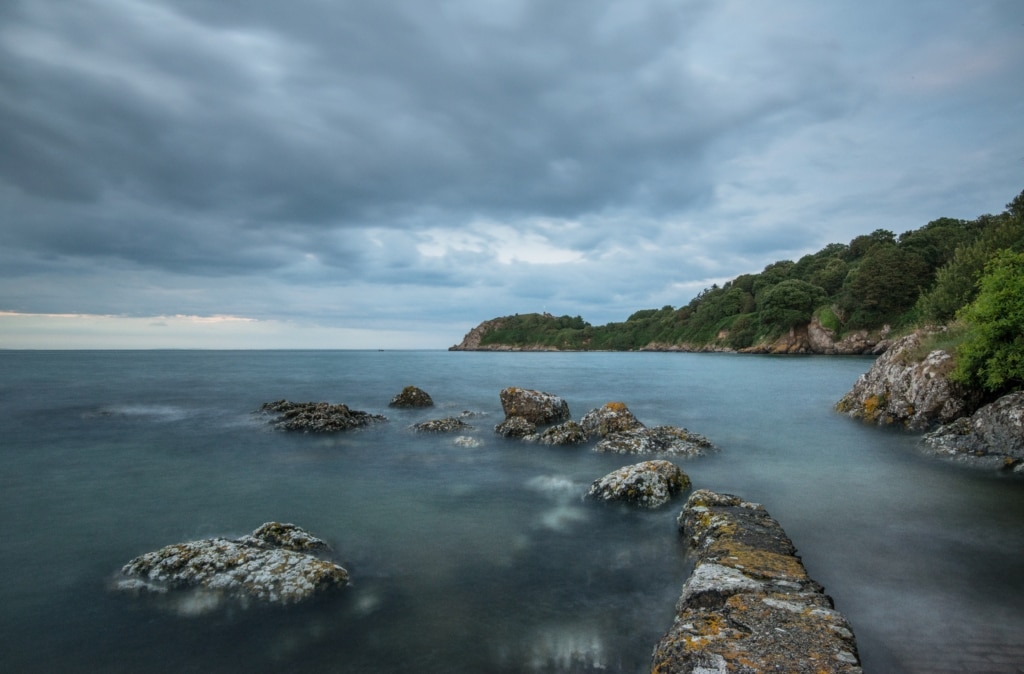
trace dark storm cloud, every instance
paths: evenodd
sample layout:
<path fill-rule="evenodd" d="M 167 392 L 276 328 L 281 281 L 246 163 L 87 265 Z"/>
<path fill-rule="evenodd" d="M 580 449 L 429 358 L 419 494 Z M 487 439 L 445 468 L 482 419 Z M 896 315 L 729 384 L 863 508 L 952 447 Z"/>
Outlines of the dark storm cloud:
<path fill-rule="evenodd" d="M 210 2 L 187 0 L 20 0 L 0 4 L 0 278 L 0 309 L 129 313 L 234 313 L 264 316 L 334 315 L 469 314 L 475 321 L 508 310 L 531 311 L 542 297 L 598 322 L 649 304 L 682 304 L 708 283 L 883 226 L 901 231 L 941 215 L 972 217 L 984 205 L 1013 197 L 1005 166 L 1024 154 L 1019 135 L 1021 71 L 1024 15 L 1018 2 L 868 3 L 839 7 L 794 0 L 762 6 L 723 0 L 568 0 L 555 4 L 529 0 Z"/>

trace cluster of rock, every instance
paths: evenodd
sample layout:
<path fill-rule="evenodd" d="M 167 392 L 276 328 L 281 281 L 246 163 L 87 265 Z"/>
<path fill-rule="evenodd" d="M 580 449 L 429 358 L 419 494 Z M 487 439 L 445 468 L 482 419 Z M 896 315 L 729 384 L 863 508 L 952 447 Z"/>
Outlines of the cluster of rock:
<path fill-rule="evenodd" d="M 332 552 L 325 542 L 295 525 L 267 522 L 248 535 L 237 539 L 213 538 L 174 544 L 140 556 L 125 564 L 113 584 L 113 589 L 119 592 L 168 598 L 171 609 L 184 613 L 204 613 L 220 608 L 226 603 L 246 607 L 253 603 L 284 605 L 302 603 L 318 595 L 346 587 L 349 581 L 348 570 L 324 558 Z"/>
<path fill-rule="evenodd" d="M 319 433 L 335 432 L 352 429 L 387 420 L 384 416 L 351 409 L 346 405 L 323 402 L 306 402 L 298 403 L 284 400 L 262 404 L 260 411 L 266 414 L 271 413 L 278 415 L 273 421 L 276 428 L 283 430 Z"/>
<path fill-rule="evenodd" d="M 866 373 L 860 376 L 852 388 L 835 406 L 838 411 L 871 424 L 900 426 L 915 431 L 929 431 L 923 438 L 923 447 L 937 454 L 983 466 L 1024 471 L 1024 393 L 1012 393 L 979 408 L 980 398 L 978 391 L 967 391 L 947 377 L 955 366 L 953 354 L 941 349 L 930 350 L 923 358 L 916 356 L 930 332 L 917 331 L 895 341 L 889 350 L 877 359 Z"/>
<path fill-rule="evenodd" d="M 690 496 L 679 517 L 680 533 L 687 538 L 696 555 L 696 566 L 683 586 L 674 623 L 654 649 L 651 672 L 662 673 L 724 674 L 731 672 L 861 673 L 855 638 L 851 626 L 819 584 L 810 578 L 783 528 L 761 506 L 729 495 L 699 489 Z"/>
<path fill-rule="evenodd" d="M 881 425 L 900 425 L 912 430 L 926 430 L 938 424 L 948 423 L 968 413 L 972 403 L 969 397 L 950 381 L 947 376 L 954 366 L 953 355 L 943 350 L 933 350 L 922 360 L 915 359 L 911 354 L 919 348 L 927 333 L 916 332 L 899 339 L 884 354 L 878 358 L 867 372 L 859 377 L 851 390 L 836 405 L 837 410 L 864 421 Z"/>
<path fill-rule="evenodd" d="M 596 439 L 595 451 L 628 454 L 647 454 L 654 453 L 684 456 L 699 456 L 715 447 L 706 437 L 669 424 L 648 429 L 622 402 L 609 402 L 588 412 L 578 422 L 572 421 L 567 403 L 558 396 L 540 391 L 511 387 L 503 390 L 500 395 L 505 419 L 495 427 L 495 432 L 503 436 L 554 445 L 582 444 Z M 555 424 L 541 431 L 537 428 L 545 424 Z"/>

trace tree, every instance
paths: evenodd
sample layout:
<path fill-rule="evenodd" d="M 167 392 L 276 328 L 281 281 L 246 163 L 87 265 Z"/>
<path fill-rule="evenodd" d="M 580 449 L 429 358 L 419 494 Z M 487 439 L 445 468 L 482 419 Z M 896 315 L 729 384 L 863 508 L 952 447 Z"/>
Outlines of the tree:
<path fill-rule="evenodd" d="M 814 310 L 827 299 L 825 291 L 821 288 L 801 280 L 791 279 L 779 283 L 765 290 L 759 299 L 760 321 L 765 327 L 788 329 L 796 325 L 807 323 L 811 320 Z"/>
<path fill-rule="evenodd" d="M 1021 388 L 1024 383 L 1024 253 L 1004 251 L 995 256 L 986 267 L 977 298 L 961 312 L 960 316 L 968 328 L 968 335 L 958 350 L 958 364 L 953 379 L 969 385 L 979 386 L 992 393 L 1000 393 Z"/>

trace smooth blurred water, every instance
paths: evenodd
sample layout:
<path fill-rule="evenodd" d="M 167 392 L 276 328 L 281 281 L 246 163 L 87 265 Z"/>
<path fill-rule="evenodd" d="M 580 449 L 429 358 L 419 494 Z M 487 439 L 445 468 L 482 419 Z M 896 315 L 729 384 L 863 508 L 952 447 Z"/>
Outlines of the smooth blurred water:
<path fill-rule="evenodd" d="M 1023 630 L 1024 481 L 946 463 L 919 453 L 915 435 L 865 427 L 833 412 L 831 406 L 870 365 L 870 359 L 641 353 L 257 352 L 7 352 L 0 352 L 0 573 L 0 671 L 282 671 L 415 672 L 646 671 L 654 644 L 671 623 L 676 598 L 691 567 L 673 522 L 683 500 L 651 513 L 583 501 L 589 482 L 638 458 L 506 441 L 491 430 L 503 418 L 497 392 L 512 385 L 545 390 L 565 397 L 575 418 L 610 400 L 623 400 L 646 425 L 675 424 L 706 435 L 722 449 L 715 456 L 678 461 L 697 486 L 730 492 L 765 504 L 795 542 L 808 568 L 854 625 L 866 672 L 933 671 L 938 652 L 955 672 L 956 653 L 983 643 L 994 649 L 1016 644 Z M 108 580 L 130 558 L 170 543 L 217 535 L 241 536 L 268 520 L 293 522 L 330 541 L 353 577 L 354 586 L 338 599 L 296 609 L 239 611 L 185 618 L 107 592 Z M 386 425 L 329 436 L 277 433 L 254 411 L 264 402 L 280 399 L 333 401 L 390 417 Z M 453 435 L 414 434 L 411 424 L 465 411 L 481 414 L 471 421 L 479 447 L 456 446 Z M 387 408 L 389 399 L 410 383 L 429 391 L 438 406 L 409 412 Z"/>

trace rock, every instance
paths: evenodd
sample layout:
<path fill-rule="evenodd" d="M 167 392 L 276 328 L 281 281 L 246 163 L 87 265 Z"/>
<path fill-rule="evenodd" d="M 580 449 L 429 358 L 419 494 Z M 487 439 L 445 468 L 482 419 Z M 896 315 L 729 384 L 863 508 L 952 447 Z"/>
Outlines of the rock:
<path fill-rule="evenodd" d="M 931 450 L 941 455 L 998 468 L 1024 470 L 1024 392 L 1016 392 L 1004 396 L 978 409 L 972 416 L 959 419 L 924 436 L 924 442 Z"/>
<path fill-rule="evenodd" d="M 853 629 L 843 615 L 835 610 L 831 598 L 808 575 L 792 543 L 781 527 L 760 504 L 748 503 L 734 496 L 699 490 L 691 494 L 679 517 L 680 530 L 688 539 L 696 554 L 694 571 L 683 586 L 673 626 L 658 643 L 653 654 L 652 672 L 666 673 L 787 672 L 860 674 L 861 670 Z"/>
<path fill-rule="evenodd" d="M 434 405 L 432 398 L 425 391 L 414 386 L 406 386 L 402 391 L 392 398 L 388 405 L 394 407 L 430 407 Z"/>
<path fill-rule="evenodd" d="M 581 425 L 573 421 L 568 421 L 561 424 L 546 429 L 538 438 L 538 443 L 549 445 L 572 445 L 585 443 L 589 440 Z"/>
<path fill-rule="evenodd" d="M 309 432 L 336 432 L 365 426 L 373 423 L 387 421 L 386 417 L 350 409 L 344 404 L 331 404 L 324 402 L 293 403 L 285 400 L 262 404 L 260 411 L 264 413 L 277 413 L 278 415 L 274 420 L 275 427 L 283 430 Z"/>
<path fill-rule="evenodd" d="M 114 591 L 164 598 L 175 612 L 190 614 L 210 612 L 228 603 L 244 608 L 253 603 L 288 605 L 300 603 L 322 594 L 348 586 L 349 574 L 344 568 L 321 557 L 331 551 L 326 543 L 293 524 L 269 522 L 256 529 L 252 534 L 233 540 L 214 538 L 175 544 L 137 557 L 126 564 L 113 584 Z"/>
<path fill-rule="evenodd" d="M 424 432 L 444 433 L 464 431 L 473 427 L 456 417 L 447 417 L 447 418 L 431 420 L 415 424 L 413 427 L 415 431 Z"/>
<path fill-rule="evenodd" d="M 580 421 L 581 426 L 588 436 L 602 438 L 613 433 L 643 428 L 644 426 L 627 407 L 625 403 L 619 402 L 609 402 L 599 408 L 593 409 L 585 414 Z"/>
<path fill-rule="evenodd" d="M 851 390 L 835 406 L 836 410 L 869 423 L 884 425 L 900 425 L 912 430 L 926 430 L 935 426 L 948 423 L 969 413 L 975 401 L 960 391 L 947 377 L 954 367 L 953 356 L 944 350 L 933 350 L 922 360 L 915 359 L 913 352 L 920 348 L 922 339 L 927 333 L 916 332 L 895 341 L 889 349 L 875 361 L 867 373 L 859 377 Z"/>
<path fill-rule="evenodd" d="M 571 416 L 566 401 L 555 395 L 539 391 L 514 387 L 510 387 L 502 390 L 499 395 L 506 418 L 513 417 L 521 417 L 537 425 L 547 425 L 569 420 Z"/>
<path fill-rule="evenodd" d="M 641 454 L 658 453 L 682 456 L 702 456 L 715 447 L 706 437 L 675 426 L 664 425 L 649 429 L 644 427 L 609 434 L 595 445 L 594 451 L 627 454 Z"/>
<path fill-rule="evenodd" d="M 644 508 L 657 508 L 665 504 L 675 495 L 690 487 L 690 479 L 680 468 L 670 462 L 662 460 L 654 460 L 623 467 L 595 481 L 589 488 L 588 497 L 606 501 L 616 501 L 629 503 Z"/>
<path fill-rule="evenodd" d="M 526 438 L 535 434 L 536 430 L 536 425 L 523 417 L 517 416 L 513 416 L 507 418 L 502 422 L 495 426 L 495 432 L 505 437 L 512 438 Z"/>

